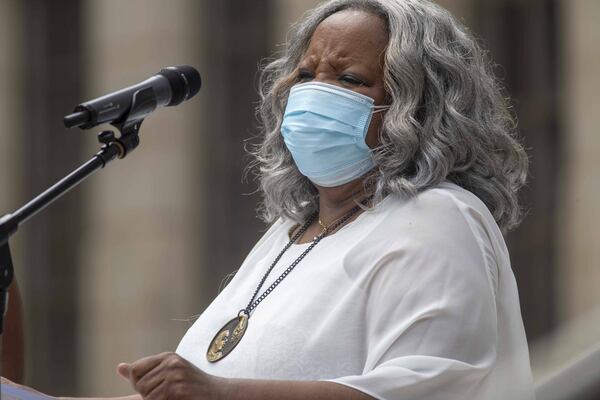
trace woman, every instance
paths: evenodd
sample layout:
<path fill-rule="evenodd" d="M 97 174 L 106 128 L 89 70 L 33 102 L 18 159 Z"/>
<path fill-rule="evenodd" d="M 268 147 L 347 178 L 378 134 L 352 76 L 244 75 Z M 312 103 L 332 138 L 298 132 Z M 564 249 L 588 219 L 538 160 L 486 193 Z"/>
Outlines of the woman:
<path fill-rule="evenodd" d="M 332 0 L 311 11 L 297 27 L 283 56 L 265 67 L 262 75 L 260 115 L 265 139 L 255 153 L 264 197 L 263 215 L 272 225 L 248 256 L 235 277 L 187 332 L 175 353 L 165 353 L 118 365 L 118 371 L 144 399 L 508 399 L 533 399 L 527 344 L 520 314 L 517 291 L 501 231 L 515 227 L 521 218 L 516 193 L 526 180 L 527 157 L 513 135 L 515 127 L 505 101 L 475 40 L 446 11 L 425 0 Z"/>

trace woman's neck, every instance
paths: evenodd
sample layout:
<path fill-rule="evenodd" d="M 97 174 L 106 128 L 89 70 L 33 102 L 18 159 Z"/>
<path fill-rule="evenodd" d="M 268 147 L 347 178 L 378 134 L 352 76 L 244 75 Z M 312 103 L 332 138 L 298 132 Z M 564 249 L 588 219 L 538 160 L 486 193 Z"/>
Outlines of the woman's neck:
<path fill-rule="evenodd" d="M 319 194 L 319 219 L 325 224 L 329 224 L 342 216 L 356 206 L 356 202 L 364 199 L 368 194 L 365 190 L 364 179 L 359 179 L 344 185 L 330 188 L 322 187 L 317 187 Z"/>
<path fill-rule="evenodd" d="M 354 208 L 361 201 L 368 197 L 371 193 L 365 190 L 365 178 L 361 178 L 344 185 L 330 188 L 317 186 L 319 194 L 319 210 L 318 219 L 315 219 L 307 228 L 304 233 L 296 242 L 296 244 L 301 244 L 310 242 L 323 231 L 323 226 L 329 226 L 344 216 Z M 345 222 L 348 223 L 355 219 L 361 212 L 357 212 Z M 289 233 L 291 238 L 294 232 L 301 226 L 297 225 Z"/>

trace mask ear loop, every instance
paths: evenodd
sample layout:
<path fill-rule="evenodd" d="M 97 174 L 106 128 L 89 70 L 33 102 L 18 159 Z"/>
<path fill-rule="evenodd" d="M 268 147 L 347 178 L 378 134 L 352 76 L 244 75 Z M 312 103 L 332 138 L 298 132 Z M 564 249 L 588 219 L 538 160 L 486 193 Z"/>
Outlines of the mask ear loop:
<path fill-rule="evenodd" d="M 374 114 L 389 110 L 391 107 L 390 105 L 387 105 L 383 106 L 373 106 L 372 109 L 372 114 Z"/>

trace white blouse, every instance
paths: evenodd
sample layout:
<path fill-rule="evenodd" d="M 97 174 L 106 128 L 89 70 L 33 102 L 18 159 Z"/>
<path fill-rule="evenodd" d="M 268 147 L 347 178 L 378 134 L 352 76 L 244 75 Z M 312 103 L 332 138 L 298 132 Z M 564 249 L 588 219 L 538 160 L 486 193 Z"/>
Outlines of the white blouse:
<path fill-rule="evenodd" d="M 352 387 L 377 399 L 394 400 L 510 399 L 517 400 L 534 398 L 527 343 L 521 317 L 517 289 L 502 234 L 485 205 L 473 194 L 451 183 L 445 183 L 407 200 L 391 194 L 370 211 L 363 213 L 336 233 L 323 239 L 251 314 L 245 335 L 229 355 L 215 363 L 208 363 L 206 353 L 210 342 L 220 328 L 246 306 L 262 276 L 289 239 L 288 232 L 293 223 L 284 219 L 274 223 L 252 250 L 233 279 L 196 321 L 180 342 L 177 353 L 207 373 L 224 377 L 260 379 L 327 380 Z M 310 244 L 292 245 L 283 256 L 263 286 L 262 293 Z"/>

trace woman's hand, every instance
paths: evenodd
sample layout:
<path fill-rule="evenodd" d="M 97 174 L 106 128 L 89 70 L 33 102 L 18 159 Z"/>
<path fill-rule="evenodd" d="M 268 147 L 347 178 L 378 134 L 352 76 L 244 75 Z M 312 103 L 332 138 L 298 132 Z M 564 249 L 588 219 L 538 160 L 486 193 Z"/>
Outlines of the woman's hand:
<path fill-rule="evenodd" d="M 224 388 L 225 380 L 205 373 L 175 353 L 163 353 L 144 358 L 130 364 L 122 363 L 118 365 L 117 370 L 119 374 L 130 381 L 133 387 L 145 400 L 164 399 L 176 400 L 181 399 L 221 399 Z"/>

